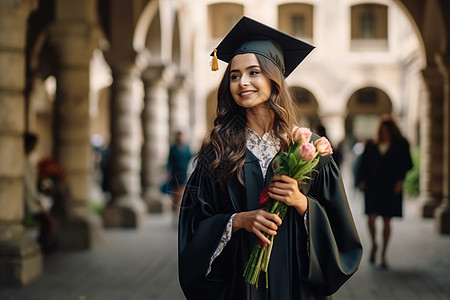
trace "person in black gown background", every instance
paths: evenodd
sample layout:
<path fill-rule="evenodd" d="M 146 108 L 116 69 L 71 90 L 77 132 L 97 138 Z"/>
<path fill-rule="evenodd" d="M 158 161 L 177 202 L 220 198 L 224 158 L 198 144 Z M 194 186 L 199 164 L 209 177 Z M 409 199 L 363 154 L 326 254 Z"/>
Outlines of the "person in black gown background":
<path fill-rule="evenodd" d="M 186 298 L 198 300 L 207 299 L 256 299 L 289 300 L 322 299 L 338 290 L 358 269 L 362 253 L 362 248 L 349 206 L 339 170 L 331 155 L 322 156 L 309 183 L 300 187 L 297 181 L 285 175 L 273 177 L 273 160 L 279 151 L 286 151 L 292 139 L 292 131 L 296 122 L 293 106 L 294 100 L 285 79 L 314 47 L 249 18 L 243 17 L 217 47 L 217 57 L 228 64 L 219 87 L 217 113 L 213 128 L 205 140 L 196 161 L 195 168 L 187 183 L 180 210 L 178 245 L 179 281 Z M 265 276 L 261 276 L 258 289 L 246 283 L 243 277 L 244 267 L 257 240 L 270 243 L 263 233 L 276 235 L 272 250 L 268 273 L 269 287 L 265 285 Z M 269 197 L 288 204 L 288 210 L 282 222 L 278 215 L 269 213 L 259 205 L 260 192 L 270 184 Z M 312 135 L 311 140 L 317 140 L 320 136 Z"/>
<path fill-rule="evenodd" d="M 376 260 L 377 249 L 376 232 L 376 219 L 381 215 L 384 224 L 383 231 L 383 240 L 380 267 L 387 269 L 387 263 L 386 256 L 389 239 L 391 234 L 391 226 L 390 222 L 392 217 L 402 217 L 402 203 L 403 199 L 402 188 L 403 180 L 408 170 L 412 168 L 412 164 L 408 142 L 403 136 L 391 116 L 382 116 L 380 121 L 375 139 L 367 142 L 361 158 L 358 174 L 358 186 L 364 192 L 365 204 L 365 214 L 368 215 L 368 226 L 372 244 L 369 261 L 374 264 Z"/>

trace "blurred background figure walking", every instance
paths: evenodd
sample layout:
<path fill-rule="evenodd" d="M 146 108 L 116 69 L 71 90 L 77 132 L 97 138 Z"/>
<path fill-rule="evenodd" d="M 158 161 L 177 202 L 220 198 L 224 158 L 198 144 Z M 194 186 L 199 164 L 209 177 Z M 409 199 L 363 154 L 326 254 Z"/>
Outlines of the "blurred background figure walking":
<path fill-rule="evenodd" d="M 47 194 L 45 189 L 47 181 L 41 179 L 41 163 L 39 163 L 39 177 L 36 165 L 31 157 L 38 143 L 38 136 L 33 133 L 27 132 L 24 135 L 25 167 L 24 165 L 24 198 L 26 222 L 31 223 L 37 222 L 38 231 L 37 241 L 40 245 L 43 253 L 46 254 L 50 253 L 56 250 L 58 246 L 58 242 L 55 233 L 55 222 L 50 212 L 52 205 L 51 195 Z"/>
<path fill-rule="evenodd" d="M 375 264 L 377 255 L 376 220 L 379 215 L 383 218 L 383 234 L 380 267 L 384 269 L 388 268 L 386 257 L 388 244 L 391 233 L 391 226 L 390 222 L 392 217 L 402 217 L 403 195 L 403 181 L 407 171 L 412 168 L 412 164 L 408 142 L 403 136 L 395 122 L 391 116 L 382 116 L 374 139 L 367 142 L 363 152 L 358 170 L 358 187 L 364 192 L 365 204 L 365 214 L 368 215 L 368 226 L 371 238 L 370 263 Z"/>
<path fill-rule="evenodd" d="M 173 203 L 172 210 L 174 214 L 173 221 L 174 219 L 174 225 L 176 225 L 178 220 L 178 214 L 180 209 L 180 205 L 187 179 L 188 168 L 192 155 L 190 148 L 186 142 L 183 132 L 179 131 L 175 133 L 175 139 L 174 144 L 171 145 L 170 148 L 167 166 L 169 171 L 169 179 L 168 183 Z"/>

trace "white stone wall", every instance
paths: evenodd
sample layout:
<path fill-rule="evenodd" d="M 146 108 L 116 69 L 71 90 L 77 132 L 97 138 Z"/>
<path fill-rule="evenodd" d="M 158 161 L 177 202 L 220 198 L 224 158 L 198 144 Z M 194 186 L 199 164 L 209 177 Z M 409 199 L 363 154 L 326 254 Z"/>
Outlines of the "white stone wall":
<path fill-rule="evenodd" d="M 388 51 L 380 52 L 350 52 L 350 7 L 355 4 L 368 3 L 368 1 L 342 0 L 317 0 L 313 1 L 300 1 L 314 6 L 314 34 L 312 43 L 317 47 L 313 51 L 289 77 L 288 84 L 308 89 L 317 99 L 319 106 L 319 114 L 327 130 L 331 142 L 339 142 L 344 137 L 344 118 L 346 114 L 346 105 L 351 95 L 359 89 L 367 87 L 375 87 L 384 91 L 393 103 L 393 114 L 402 117 L 400 125 L 410 140 L 416 141 L 414 126 L 418 121 L 418 105 L 420 101 L 417 91 L 420 87 L 420 77 L 416 76 L 422 65 L 417 35 L 400 7 L 390 0 L 378 0 L 369 2 L 388 5 Z M 218 72 L 211 72 L 209 66 L 211 50 L 221 41 L 208 39 L 206 27 L 208 17 L 207 5 L 223 1 L 198 0 L 190 2 L 190 11 L 195 32 L 194 75 L 196 121 L 194 133 L 194 144 L 203 138 L 206 127 L 205 109 L 207 96 L 217 88 L 226 65 L 220 61 Z M 244 5 L 244 14 L 272 26 L 278 25 L 278 5 L 287 3 L 284 1 L 252 0 L 250 1 L 232 1 Z"/>

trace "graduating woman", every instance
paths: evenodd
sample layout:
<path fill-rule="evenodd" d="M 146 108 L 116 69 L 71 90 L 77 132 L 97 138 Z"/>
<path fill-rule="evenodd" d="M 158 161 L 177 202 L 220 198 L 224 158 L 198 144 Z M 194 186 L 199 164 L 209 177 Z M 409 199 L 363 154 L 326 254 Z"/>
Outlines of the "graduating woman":
<path fill-rule="evenodd" d="M 229 63 L 219 87 L 217 114 L 213 128 L 205 140 L 197 158 L 196 167 L 188 181 L 182 202 L 179 224 L 179 281 L 187 299 L 268 299 L 277 300 L 300 299 L 320 299 L 335 292 L 358 268 L 362 252 L 362 248 L 347 201 L 340 173 L 331 155 L 322 156 L 309 183 L 304 185 L 285 175 L 273 177 L 273 161 L 279 151 L 286 151 L 292 139 L 292 128 L 296 124 L 293 106 L 293 100 L 285 79 L 308 54 L 314 47 L 249 18 L 243 17 L 223 40 L 213 53 L 220 59 Z M 259 289 L 245 282 L 243 275 L 244 268 L 256 241 L 269 244 L 268 235 L 275 235 L 268 271 L 268 288 L 264 281 L 266 277 L 261 275 Z M 289 206 L 283 221 L 278 215 L 270 213 L 259 205 L 261 191 L 270 184 L 268 196 Z M 311 140 L 319 138 L 315 134 Z"/>

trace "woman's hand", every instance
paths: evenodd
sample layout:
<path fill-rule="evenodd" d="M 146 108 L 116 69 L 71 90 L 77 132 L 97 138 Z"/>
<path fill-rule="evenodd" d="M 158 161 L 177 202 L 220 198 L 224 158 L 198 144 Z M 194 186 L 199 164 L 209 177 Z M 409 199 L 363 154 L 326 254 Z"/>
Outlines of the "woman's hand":
<path fill-rule="evenodd" d="M 268 196 L 273 199 L 283 202 L 287 205 L 295 208 L 299 214 L 303 216 L 306 211 L 308 207 L 308 202 L 306 196 L 300 192 L 298 182 L 294 179 L 288 176 L 284 175 L 278 175 L 273 178 L 272 182 L 269 187 Z"/>
<path fill-rule="evenodd" d="M 400 179 L 400 181 L 397 181 L 395 186 L 394 189 L 394 194 L 396 194 L 397 195 L 402 193 L 403 187 L 403 183 Z"/>
<path fill-rule="evenodd" d="M 366 182 L 362 181 L 358 183 L 358 188 L 362 191 L 366 190 L 365 189 L 365 183 Z"/>
<path fill-rule="evenodd" d="M 261 242 L 265 243 L 270 244 L 270 240 L 265 237 L 263 233 L 266 233 L 270 235 L 275 235 L 278 233 L 276 231 L 282 222 L 281 218 L 275 214 L 270 213 L 263 209 L 259 209 L 257 210 L 237 213 L 234 217 L 233 222 L 233 232 L 236 232 L 237 230 L 244 229 L 249 232 L 253 233 L 258 237 Z"/>

